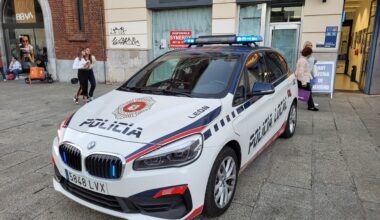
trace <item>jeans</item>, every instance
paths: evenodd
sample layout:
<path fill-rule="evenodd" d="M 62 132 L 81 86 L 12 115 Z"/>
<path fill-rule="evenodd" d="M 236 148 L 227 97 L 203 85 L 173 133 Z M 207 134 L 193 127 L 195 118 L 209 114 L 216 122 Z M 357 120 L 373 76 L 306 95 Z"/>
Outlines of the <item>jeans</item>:
<path fill-rule="evenodd" d="M 6 79 L 6 75 L 5 75 L 3 67 L 0 67 L 0 71 L 3 78 L 4 81 Z"/>
<path fill-rule="evenodd" d="M 9 68 L 6 72 L 8 73 L 6 74 L 12 73 L 16 76 L 14 77 L 19 77 L 20 73 L 21 75 L 21 70 L 19 69 L 15 69 L 12 71 L 10 71 Z"/>
<path fill-rule="evenodd" d="M 89 92 L 88 97 L 93 97 L 93 94 L 96 86 L 96 82 L 93 70 L 91 69 L 89 70 L 87 70 L 88 77 L 90 84 L 91 87 L 90 88 Z"/>
<path fill-rule="evenodd" d="M 80 86 L 78 92 L 77 91 L 77 96 L 81 96 L 80 95 L 88 97 L 88 75 L 87 71 L 80 69 L 78 71 L 78 77 Z"/>

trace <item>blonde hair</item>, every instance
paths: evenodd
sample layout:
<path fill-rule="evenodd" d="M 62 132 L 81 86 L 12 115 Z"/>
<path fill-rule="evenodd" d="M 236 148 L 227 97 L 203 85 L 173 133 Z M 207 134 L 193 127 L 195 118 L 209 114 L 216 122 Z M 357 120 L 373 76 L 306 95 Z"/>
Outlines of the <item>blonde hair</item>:
<path fill-rule="evenodd" d="M 312 42 L 308 41 L 306 41 L 303 46 L 304 49 L 307 45 L 311 44 L 312 46 Z"/>

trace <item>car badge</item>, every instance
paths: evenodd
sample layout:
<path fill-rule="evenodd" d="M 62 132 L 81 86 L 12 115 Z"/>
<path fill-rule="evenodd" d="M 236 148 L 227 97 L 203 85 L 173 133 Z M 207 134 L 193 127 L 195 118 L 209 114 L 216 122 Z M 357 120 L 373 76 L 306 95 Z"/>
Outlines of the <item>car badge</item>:
<path fill-rule="evenodd" d="M 87 148 L 89 150 L 93 149 L 96 145 L 96 142 L 94 141 L 92 141 L 88 143 Z"/>
<path fill-rule="evenodd" d="M 135 117 L 144 112 L 149 110 L 155 102 L 154 98 L 149 97 L 145 97 L 143 98 L 139 98 L 133 99 L 121 105 L 115 110 L 114 109 L 113 113 L 116 119 L 122 119 L 126 118 Z"/>

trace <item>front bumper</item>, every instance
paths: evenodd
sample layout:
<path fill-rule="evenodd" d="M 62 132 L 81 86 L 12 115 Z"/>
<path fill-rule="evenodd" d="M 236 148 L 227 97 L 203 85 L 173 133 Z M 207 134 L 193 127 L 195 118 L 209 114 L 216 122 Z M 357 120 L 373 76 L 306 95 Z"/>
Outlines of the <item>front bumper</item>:
<path fill-rule="evenodd" d="M 55 171 L 54 188 L 69 198 L 85 206 L 107 214 L 123 218 L 132 219 L 186 219 L 199 209 L 203 205 L 206 186 L 213 160 L 209 160 L 215 157 L 216 148 L 204 148 L 201 157 L 193 163 L 185 167 L 143 171 L 134 171 L 132 168 L 132 163 L 126 164 L 122 178 L 115 180 L 100 179 L 91 175 L 84 170 L 80 171 L 73 170 L 64 163 L 59 154 L 56 141 L 52 151 Z M 65 169 L 70 171 L 89 178 L 100 180 L 107 183 L 108 191 L 108 195 L 97 193 L 75 185 L 69 182 L 65 177 Z M 181 194 L 166 195 L 159 198 L 153 198 L 156 193 L 163 189 L 183 185 L 187 186 L 187 190 Z M 83 159 L 87 155 L 83 155 Z"/>

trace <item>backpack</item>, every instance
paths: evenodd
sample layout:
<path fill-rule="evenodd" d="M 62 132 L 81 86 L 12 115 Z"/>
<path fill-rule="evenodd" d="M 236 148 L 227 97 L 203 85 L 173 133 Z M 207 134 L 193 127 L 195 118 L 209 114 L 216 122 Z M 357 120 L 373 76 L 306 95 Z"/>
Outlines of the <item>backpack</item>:
<path fill-rule="evenodd" d="M 13 73 L 9 73 L 7 77 L 8 80 L 14 80 L 15 77 Z"/>

